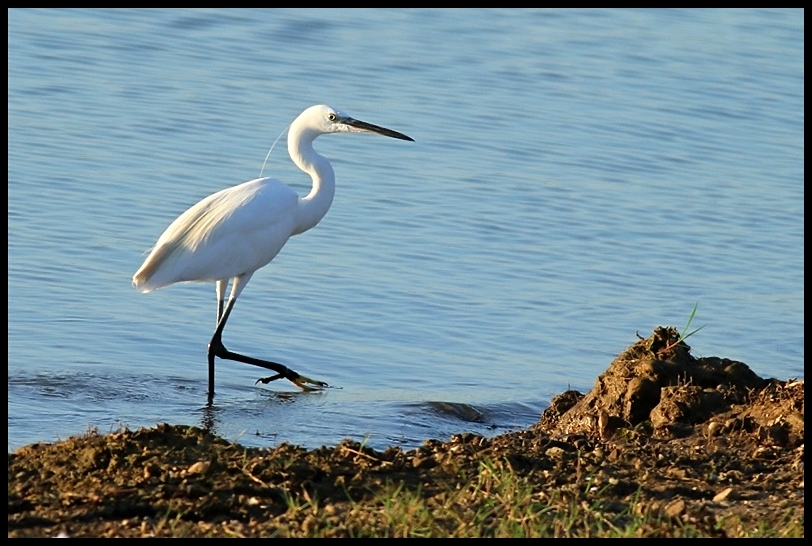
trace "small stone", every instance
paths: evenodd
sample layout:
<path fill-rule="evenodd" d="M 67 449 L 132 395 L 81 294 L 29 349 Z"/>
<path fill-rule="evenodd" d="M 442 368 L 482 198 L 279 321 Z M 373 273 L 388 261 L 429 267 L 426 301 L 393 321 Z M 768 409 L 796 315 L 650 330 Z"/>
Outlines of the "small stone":
<path fill-rule="evenodd" d="M 733 492 L 733 487 L 729 487 L 716 494 L 713 498 L 713 502 L 718 503 L 726 501 L 728 498 L 732 498 L 731 495 Z"/>
<path fill-rule="evenodd" d="M 555 458 L 561 457 L 564 453 L 564 450 L 560 447 L 556 446 L 552 446 L 554 447 L 549 448 L 545 453 L 548 457 Z"/>
<path fill-rule="evenodd" d="M 679 517 L 685 510 L 685 501 L 682 499 L 676 499 L 667 505 L 665 511 L 668 516 L 674 518 Z"/>
<path fill-rule="evenodd" d="M 210 467 L 211 463 L 207 461 L 198 461 L 190 466 L 187 470 L 187 474 L 189 475 L 204 474 Z"/>

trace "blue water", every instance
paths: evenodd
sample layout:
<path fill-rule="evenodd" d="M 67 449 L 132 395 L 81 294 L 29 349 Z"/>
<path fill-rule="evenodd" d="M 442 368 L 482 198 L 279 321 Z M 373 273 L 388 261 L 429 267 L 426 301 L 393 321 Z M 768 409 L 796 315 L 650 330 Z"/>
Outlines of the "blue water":
<path fill-rule="evenodd" d="M 405 446 L 467 430 L 490 435 L 534 424 L 551 398 L 570 387 L 586 392 L 618 353 L 660 324 L 684 328 L 695 304 L 693 354 L 740 359 L 764 377 L 804 377 L 804 10 L 46 10 L 12 9 L 8 11 L 8 448 L 100 430 L 168 423 L 207 426 L 230 440 L 263 447 L 286 441 L 313 448 L 351 438 L 375 447 Z M 282 362 L 337 387 L 320 393 L 301 393 L 289 383 L 253 384 L 265 371 L 235 362 L 218 362 L 215 406 L 206 408 L 206 346 L 214 327 L 216 307 L 213 285 L 187 283 L 142 296 L 131 287 L 130 278 L 162 231 L 180 212 L 211 192 L 258 176 L 269 148 L 301 109 L 325 102 L 357 118 L 409 134 L 415 143 L 368 135 L 329 135 L 316 140 L 316 148 L 333 161 L 338 185 L 333 207 L 317 228 L 291 240 L 274 262 L 254 276 L 236 306 L 223 339 L 229 349 Z M 310 180 L 290 163 L 282 138 L 264 170 L 306 194 Z"/>

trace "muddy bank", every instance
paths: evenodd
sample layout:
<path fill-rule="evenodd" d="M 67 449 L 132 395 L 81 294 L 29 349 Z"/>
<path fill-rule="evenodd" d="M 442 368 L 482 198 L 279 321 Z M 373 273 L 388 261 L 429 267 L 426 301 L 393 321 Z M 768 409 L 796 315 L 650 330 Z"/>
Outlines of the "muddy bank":
<path fill-rule="evenodd" d="M 482 473 L 505 472 L 530 485 L 533 502 L 565 511 L 581 502 L 620 526 L 628 513 L 656 515 L 663 523 L 662 531 L 648 529 L 649 536 L 670 536 L 669 525 L 691 525 L 709 536 L 739 536 L 752 526 L 804 527 L 804 382 L 757 377 L 746 364 L 716 357 L 695 359 L 674 328 L 658 328 L 647 338 L 638 340 L 613 361 L 588 393 L 568 391 L 553 399 L 534 428 L 490 438 L 466 433 L 453 436 L 449 441 L 426 440 L 421 448 L 405 451 L 395 447 L 379 452 L 350 441 L 309 451 L 287 443 L 271 449 L 249 448 L 225 441 L 199 428 L 164 424 L 152 428 L 71 438 L 62 442 L 26 446 L 8 455 L 8 537 L 60 536 L 138 537 L 147 536 L 360 536 L 392 524 L 382 519 L 381 503 L 395 488 L 461 514 L 438 523 L 448 536 L 463 535 L 460 525 L 467 512 L 491 500 Z"/>

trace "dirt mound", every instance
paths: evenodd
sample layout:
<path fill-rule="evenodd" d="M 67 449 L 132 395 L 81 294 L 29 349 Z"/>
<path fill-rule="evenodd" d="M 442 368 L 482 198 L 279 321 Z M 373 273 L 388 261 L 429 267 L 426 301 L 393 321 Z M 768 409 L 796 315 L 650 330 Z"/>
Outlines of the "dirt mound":
<path fill-rule="evenodd" d="M 803 444 L 804 428 L 803 381 L 794 385 L 759 377 L 744 363 L 716 357 L 695 359 L 675 328 L 659 327 L 649 338 L 641 339 L 618 356 L 598 379 L 593 389 L 585 395 L 571 390 L 555 398 L 542 415 L 538 427 L 549 434 L 595 434 L 605 439 L 618 430 L 643 426 L 652 428 L 655 436 L 686 436 L 693 433 L 696 425 L 706 424 L 713 434 L 744 430 L 765 436 L 790 448 Z"/>

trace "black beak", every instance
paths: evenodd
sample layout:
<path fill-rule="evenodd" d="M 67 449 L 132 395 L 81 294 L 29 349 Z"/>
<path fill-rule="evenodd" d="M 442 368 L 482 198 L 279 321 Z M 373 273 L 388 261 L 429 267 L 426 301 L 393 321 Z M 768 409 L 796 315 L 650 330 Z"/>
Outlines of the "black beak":
<path fill-rule="evenodd" d="M 415 141 L 411 137 L 396 131 L 385 128 L 362 121 L 351 118 L 344 118 L 343 123 L 362 130 L 377 133 L 389 137 L 410 141 Z"/>

